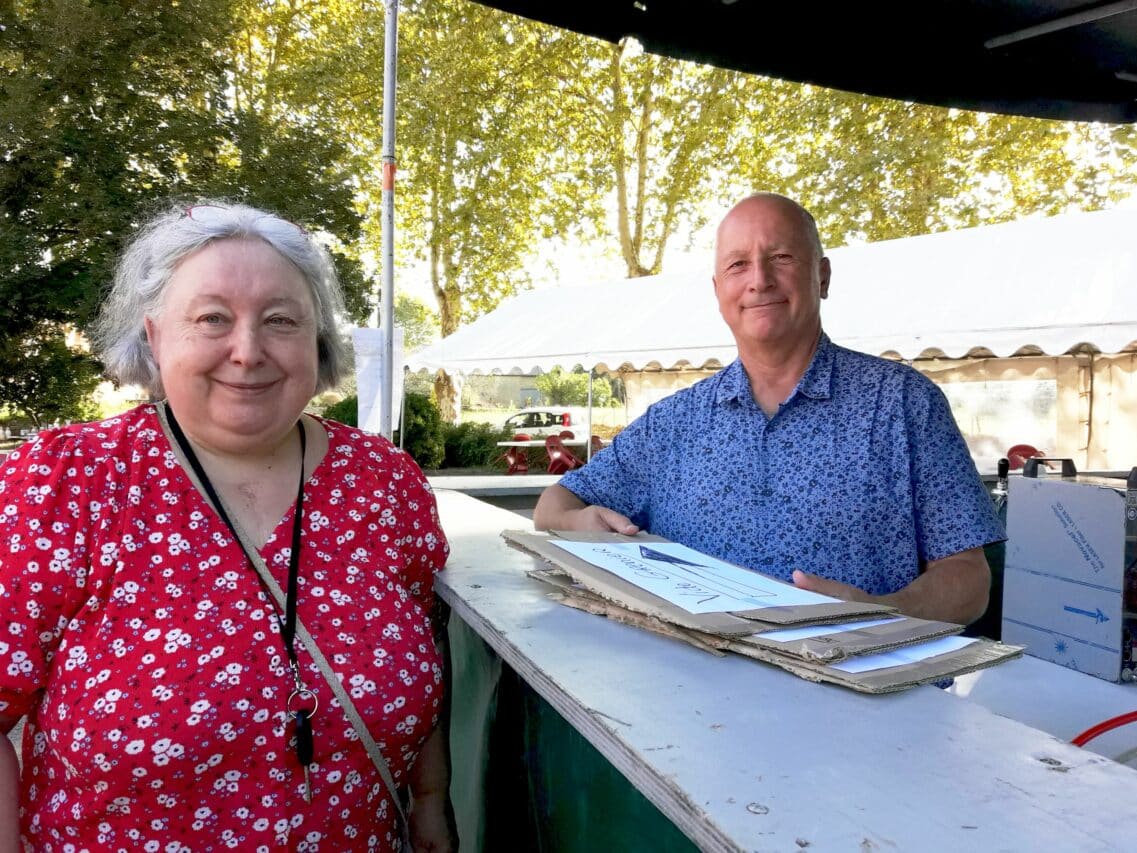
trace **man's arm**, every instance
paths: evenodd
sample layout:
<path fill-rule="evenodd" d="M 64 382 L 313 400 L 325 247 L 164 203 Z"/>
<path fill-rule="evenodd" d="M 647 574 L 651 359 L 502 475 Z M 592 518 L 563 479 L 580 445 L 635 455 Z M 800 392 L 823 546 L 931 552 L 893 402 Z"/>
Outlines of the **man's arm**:
<path fill-rule="evenodd" d="M 794 586 L 848 601 L 876 602 L 893 606 L 906 615 L 919 618 L 966 625 L 978 619 L 987 608 L 991 577 L 983 548 L 974 548 L 928 563 L 924 572 L 908 585 L 894 593 L 881 596 L 872 596 L 853 586 L 826 579 L 797 570 L 793 574 Z"/>
<path fill-rule="evenodd" d="M 537 530 L 555 530 L 610 531 L 633 536 L 640 529 L 623 515 L 605 507 L 586 504 L 571 491 L 555 483 L 543 491 L 534 510 L 533 521 Z"/>

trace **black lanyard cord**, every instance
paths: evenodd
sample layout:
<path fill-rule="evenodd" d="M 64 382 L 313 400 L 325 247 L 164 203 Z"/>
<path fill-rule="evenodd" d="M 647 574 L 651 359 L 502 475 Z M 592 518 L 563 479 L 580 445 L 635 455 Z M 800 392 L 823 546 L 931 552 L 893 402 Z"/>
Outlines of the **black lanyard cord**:
<path fill-rule="evenodd" d="M 297 690 L 306 692 L 300 680 L 298 663 L 294 646 L 298 592 L 299 562 L 301 547 L 302 517 L 304 492 L 304 463 L 306 448 L 306 435 L 301 423 L 297 422 L 301 452 L 301 469 L 297 494 L 295 515 L 293 523 L 285 612 L 281 619 L 283 641 L 295 681 Z M 176 419 L 173 411 L 167 402 L 166 411 L 171 431 L 198 478 L 219 515 L 240 543 L 235 527 L 195 452 Z M 272 602 L 272 594 L 266 589 L 267 598 Z M 251 555 L 246 554 L 247 559 L 251 559 Z"/>
<path fill-rule="evenodd" d="M 277 614 L 281 621 L 281 633 L 294 683 L 294 688 L 286 702 L 285 712 L 295 723 L 295 750 L 304 773 L 304 798 L 311 803 L 311 789 L 309 767 L 314 762 L 314 742 L 311 721 L 318 705 L 315 692 L 306 687 L 302 679 L 294 645 L 296 631 L 299 567 L 301 543 L 305 473 L 306 435 L 302 423 L 298 421 L 301 463 L 292 533 L 288 580 L 284 614 Z M 165 408 L 170 430 L 218 514 L 229 528 L 254 570 L 258 565 L 253 554 L 249 552 L 186 436 L 177 421 L 172 409 L 167 402 Z M 276 599 L 257 570 L 258 579 L 270 603 L 275 603 Z M 292 708 L 293 700 L 308 707 Z"/>

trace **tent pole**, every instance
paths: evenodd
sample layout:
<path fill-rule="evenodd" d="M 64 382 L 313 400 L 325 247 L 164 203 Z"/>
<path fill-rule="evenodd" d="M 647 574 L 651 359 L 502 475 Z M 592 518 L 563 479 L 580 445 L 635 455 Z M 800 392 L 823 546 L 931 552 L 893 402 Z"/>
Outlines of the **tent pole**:
<path fill-rule="evenodd" d="M 404 380 L 402 386 L 400 413 L 400 421 L 399 430 L 400 434 L 399 445 L 400 449 L 405 449 L 405 434 L 406 412 L 406 375 L 409 371 L 404 366 Z"/>
<path fill-rule="evenodd" d="M 621 369 L 619 373 L 619 377 L 621 381 L 621 390 L 624 400 L 624 425 L 628 425 L 628 416 L 629 412 L 628 407 L 626 384 L 624 380 L 624 371 Z"/>
<path fill-rule="evenodd" d="M 385 45 L 384 56 L 382 190 L 382 239 L 381 260 L 382 266 L 381 325 L 383 332 L 383 351 L 381 361 L 381 387 L 380 434 L 387 439 L 392 438 L 392 423 L 394 348 L 394 200 L 396 165 L 395 156 L 395 127 L 398 0 L 385 0 Z"/>
<path fill-rule="evenodd" d="M 592 441 L 591 443 L 592 429 L 593 386 L 595 367 L 590 367 L 589 371 L 588 392 L 588 408 L 587 425 L 586 448 L 586 461 L 591 459 Z"/>

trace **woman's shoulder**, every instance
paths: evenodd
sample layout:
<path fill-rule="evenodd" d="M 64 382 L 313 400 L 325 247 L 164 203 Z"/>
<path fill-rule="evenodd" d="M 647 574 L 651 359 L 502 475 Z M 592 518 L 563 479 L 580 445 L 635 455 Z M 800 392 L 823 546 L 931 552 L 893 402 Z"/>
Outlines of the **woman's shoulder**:
<path fill-rule="evenodd" d="M 341 466 L 356 463 L 362 467 L 356 470 L 357 474 L 367 470 L 396 470 L 402 472 L 411 471 L 421 478 L 421 472 L 411 456 L 406 452 L 381 435 L 332 420 L 316 417 L 317 421 L 325 428 L 329 439 L 329 453 L 333 463 Z"/>
<path fill-rule="evenodd" d="M 140 445 L 152 445 L 160 438 L 160 427 L 152 404 L 143 404 L 124 413 L 98 421 L 74 424 L 42 430 L 37 436 L 11 452 L 0 466 L 0 477 L 5 480 L 22 475 L 33 478 L 38 474 L 46 475 L 61 467 L 78 472 L 102 469 L 108 466 L 123 468 L 128 465 Z"/>

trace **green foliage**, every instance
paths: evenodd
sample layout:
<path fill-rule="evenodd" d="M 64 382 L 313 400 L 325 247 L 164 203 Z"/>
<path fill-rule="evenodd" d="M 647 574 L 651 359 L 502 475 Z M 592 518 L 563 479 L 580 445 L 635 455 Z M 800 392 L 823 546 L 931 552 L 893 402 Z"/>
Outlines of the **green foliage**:
<path fill-rule="evenodd" d="M 631 276 L 660 271 L 667 245 L 697 232 L 714 204 L 724 205 L 753 188 L 779 190 L 802 200 L 817 216 L 826 245 L 892 238 L 1070 209 L 1098 209 L 1133 191 L 1135 127 L 1052 122 L 915 106 L 665 59 L 535 23 L 466 0 L 408 0 L 401 4 L 397 128 L 399 147 L 399 262 L 420 261 L 437 301 L 437 313 L 400 295 L 394 307 L 411 350 L 425 343 L 435 323 L 446 336 L 529 284 L 523 272 L 542 239 L 610 237 Z M 42 336 L 40 324 L 86 329 L 122 243 L 146 211 L 165 198 L 213 194 L 274 208 L 316 232 L 336 256 L 352 317 L 362 319 L 375 302 L 359 258 L 378 254 L 380 227 L 384 4 L 354 0 L 227 0 L 96 2 L 25 0 L 4 5 L 0 63 L 0 351 L 52 375 L 63 355 L 52 346 L 22 346 Z M 584 405 L 588 380 L 568 375 L 550 397 L 560 404 Z M 440 381 L 435 396 L 449 412 L 454 392 Z M 75 371 L 71 400 L 83 398 L 84 372 Z M 594 406 L 611 399 L 597 379 Z"/>
<path fill-rule="evenodd" d="M 6 62 L 0 65 L 0 152 L 0 219 L 5 239 L 0 240 L 0 330 L 16 338 L 41 320 L 84 325 L 91 316 L 122 239 L 147 203 L 167 192 L 183 190 L 199 176 L 200 149 L 213 152 L 220 125 L 208 107 L 222 96 L 224 81 L 213 51 L 226 37 L 227 2 L 203 2 L 193 9 L 154 0 L 129 4 L 44 2 L 18 3 L 14 20 L 5 20 Z"/>
<path fill-rule="evenodd" d="M 910 235 L 1073 207 L 1093 210 L 1128 193 L 1133 185 L 1134 130 L 973 114 L 863 97 L 658 57 L 526 20 L 464 0 L 407 0 L 401 5 L 398 81 L 399 225 L 395 250 L 400 263 L 419 262 L 429 277 L 442 335 L 448 335 L 530 284 L 524 271 L 541 240 L 603 236 L 619 249 L 629 276 L 660 272 L 668 245 L 695 234 L 711 214 L 753 189 L 774 189 L 799 198 L 816 213 L 826 245 Z M 273 126 L 284 123 L 297 140 L 295 150 L 330 164 L 343 164 L 365 224 L 362 251 L 375 255 L 380 241 L 382 106 L 377 85 L 383 73 L 383 4 L 332 0 L 236 0 L 244 26 L 236 40 L 236 103 Z M 455 387 L 441 375 L 433 392 L 447 417 L 454 412 Z M 306 145 L 300 127 L 325 146 L 329 137 L 350 140 L 346 152 Z M 262 146 L 274 137 L 257 130 Z"/>
<path fill-rule="evenodd" d="M 323 417 L 351 426 L 358 426 L 358 399 L 356 395 L 346 397 L 340 401 L 326 407 L 323 413 Z"/>
<path fill-rule="evenodd" d="M 527 282 L 521 270 L 541 238 L 576 230 L 582 224 L 603 219 L 602 208 L 592 189 L 588 147 L 557 144 L 577 137 L 577 120 L 556 95 L 569 70 L 565 58 L 584 43 L 579 37 L 470 2 L 411 0 L 400 7 L 397 130 L 399 146 L 399 242 L 395 249 L 402 259 L 424 262 L 437 303 L 442 335 L 449 335 L 462 323 L 480 316 Z M 313 43 L 304 58 L 305 74 L 319 81 L 320 110 L 334 116 L 339 129 L 358 146 L 358 180 L 368 221 L 368 247 L 374 252 L 380 240 L 382 109 L 376 85 L 383 71 L 382 4 L 343 4 L 340 13 L 329 15 L 321 45 Z"/>
<path fill-rule="evenodd" d="M 1037 213 L 1052 215 L 1070 210 L 1098 210 L 1133 192 L 1135 129 L 970 112 L 901 102 L 770 80 L 767 112 L 756 112 L 742 129 L 755 153 L 740 161 L 740 172 L 751 186 L 784 192 L 799 199 L 815 214 L 826 246 L 890 239 L 1011 220 Z M 769 111 L 793 120 L 771 120 Z"/>
<path fill-rule="evenodd" d="M 25 360 L 58 359 L 62 354 L 52 347 L 19 348 L 44 321 L 81 330 L 88 327 L 122 244 L 142 218 L 166 199 L 216 195 L 270 207 L 329 236 L 354 316 L 365 315 L 364 282 L 360 265 L 343 254 L 342 247 L 355 241 L 359 228 L 343 139 L 296 112 L 274 109 L 271 100 L 242 98 L 247 89 L 238 58 L 257 54 L 250 44 L 240 45 L 242 13 L 255 0 L 201 0 L 180 4 L 157 0 L 82 3 L 31 0 L 6 7 L 0 60 L 0 346 Z M 88 374 L 77 370 L 70 398 L 79 399 Z M 273 74 L 260 74 L 258 85 L 272 87 Z"/>
<path fill-rule="evenodd" d="M 439 337 L 439 327 L 438 314 L 420 300 L 403 293 L 398 293 L 395 298 L 395 307 L 394 322 L 404 330 L 404 350 L 406 354 L 412 353 L 434 342 Z"/>
<path fill-rule="evenodd" d="M 505 439 L 504 430 L 490 423 L 468 422 L 453 426 L 442 421 L 436 408 L 427 395 L 407 392 L 406 400 L 406 449 L 422 468 L 471 467 L 487 467 L 492 465 L 495 457 L 501 454 L 496 442 Z M 358 426 L 358 400 L 356 396 L 350 396 L 327 407 L 323 413 L 323 417 L 353 426 Z M 396 430 L 395 443 L 400 439 Z"/>
<path fill-rule="evenodd" d="M 582 372 L 567 373 L 558 367 L 537 377 L 535 383 L 545 399 L 552 405 L 586 406 L 588 402 L 588 382 L 589 374 Z M 592 383 L 592 407 L 602 407 L 610 404 L 612 397 L 612 385 L 606 376 L 595 376 Z"/>
<path fill-rule="evenodd" d="M 492 465 L 496 457 L 501 456 L 501 448 L 497 447 L 496 442 L 506 439 L 506 433 L 501 427 L 489 423 L 471 422 L 464 422 L 457 425 L 447 425 L 445 432 L 445 456 L 444 467 L 456 468 L 483 467 Z"/>
<path fill-rule="evenodd" d="M 760 99 L 766 83 L 762 78 L 695 63 L 670 60 L 621 45 L 581 39 L 562 96 L 579 108 L 579 121 L 592 130 L 586 141 L 601 169 L 590 175 L 587 191 L 616 198 L 615 234 L 629 278 L 662 272 L 664 253 L 670 240 L 679 232 L 695 230 L 705 224 L 708 202 L 722 193 L 723 164 L 734 164 L 747 155 L 746 138 L 738 132 L 741 121 Z"/>
<path fill-rule="evenodd" d="M 422 469 L 437 469 L 442 465 L 446 455 L 444 425 L 437 408 L 428 396 L 407 393 L 404 403 L 404 419 L 405 437 L 401 445 L 415 460 Z M 399 437 L 397 433 L 395 443 L 399 445 Z"/>
<path fill-rule="evenodd" d="M 63 331 L 57 324 L 44 323 L 20 337 L 0 336 L 0 364 L 5 365 L 0 377 L 0 405 L 15 414 L 24 414 L 37 428 L 58 421 L 82 421 L 96 418 L 99 412 L 91 397 L 100 380 L 100 365 L 88 355 L 70 348 Z"/>

